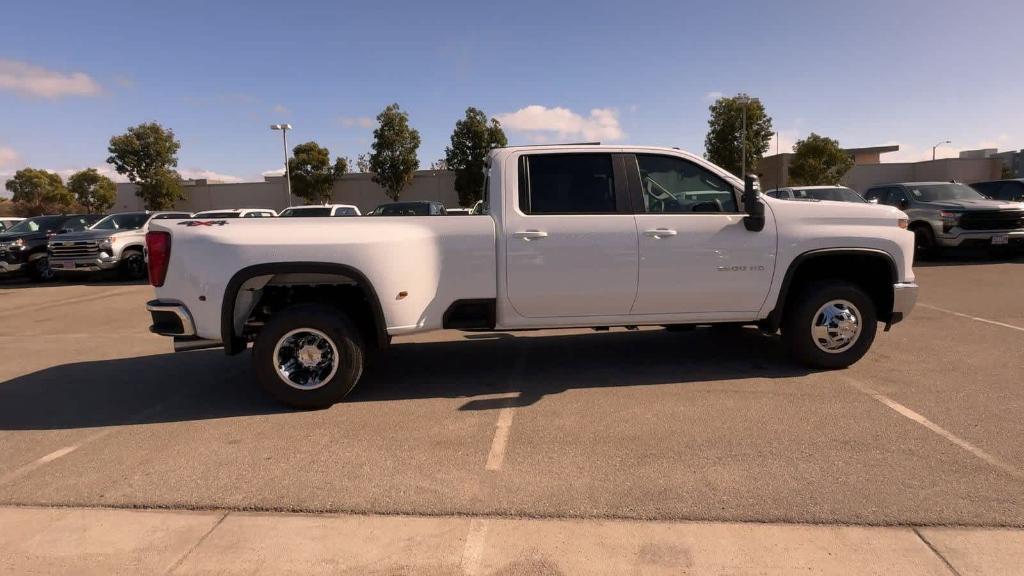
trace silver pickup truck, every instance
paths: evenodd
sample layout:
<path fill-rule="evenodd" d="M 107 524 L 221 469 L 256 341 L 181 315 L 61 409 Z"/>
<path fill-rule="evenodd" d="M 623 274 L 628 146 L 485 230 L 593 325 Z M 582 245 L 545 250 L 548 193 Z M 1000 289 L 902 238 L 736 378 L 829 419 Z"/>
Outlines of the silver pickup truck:
<path fill-rule="evenodd" d="M 140 279 L 146 276 L 146 266 L 144 256 L 145 235 L 152 220 L 189 218 L 192 214 L 185 212 L 126 212 L 107 216 L 85 231 L 54 236 L 48 244 L 49 267 L 59 278 L 90 272 L 115 272 L 128 279 Z"/>

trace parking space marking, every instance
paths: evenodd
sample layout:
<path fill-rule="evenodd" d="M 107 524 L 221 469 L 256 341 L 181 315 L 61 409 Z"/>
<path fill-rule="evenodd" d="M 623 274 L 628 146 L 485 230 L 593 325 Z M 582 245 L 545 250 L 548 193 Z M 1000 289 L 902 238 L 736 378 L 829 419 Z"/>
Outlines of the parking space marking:
<path fill-rule="evenodd" d="M 967 441 L 946 430 L 915 411 L 876 391 L 856 379 L 846 376 L 840 376 L 846 382 L 899 414 L 921 425 L 956 445 L 989 464 L 1000 469 L 1018 479 L 1024 479 L 1024 472 L 999 459 Z"/>
<path fill-rule="evenodd" d="M 972 316 L 962 313 L 931 305 L 922 303 L 918 303 L 917 306 L 934 310 L 973 320 L 980 322 L 998 326 L 1024 332 L 1024 327 L 1014 325 L 978 317 Z"/>
<path fill-rule="evenodd" d="M 464 574 L 471 576 L 479 573 L 481 560 L 483 554 L 487 530 L 487 520 L 482 518 L 475 518 L 471 520 L 462 556 L 461 567 Z"/>
<path fill-rule="evenodd" d="M 512 407 L 505 407 L 500 410 L 492 445 L 489 452 L 485 469 L 492 471 L 500 470 L 503 463 L 514 412 Z"/>

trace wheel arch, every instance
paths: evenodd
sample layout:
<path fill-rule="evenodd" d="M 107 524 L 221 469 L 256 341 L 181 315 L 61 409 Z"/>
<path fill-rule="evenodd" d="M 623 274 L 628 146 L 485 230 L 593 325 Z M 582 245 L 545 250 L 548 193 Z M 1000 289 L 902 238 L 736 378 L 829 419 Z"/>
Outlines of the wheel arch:
<path fill-rule="evenodd" d="M 316 275 L 305 282 L 296 281 L 294 285 L 309 285 L 314 286 L 340 284 L 352 285 L 361 293 L 369 308 L 369 317 L 373 324 L 367 328 L 369 337 L 367 344 L 377 348 L 385 348 L 389 342 L 383 310 L 378 296 L 374 287 L 366 275 L 354 267 L 342 264 L 323 262 L 281 262 L 254 265 L 242 269 L 233 275 L 226 287 L 221 305 L 221 333 L 225 351 L 229 355 L 237 354 L 246 348 L 246 340 L 237 331 L 235 326 L 236 310 L 239 293 L 246 283 L 265 276 L 268 281 L 261 283 L 261 288 L 272 283 L 274 278 L 280 278 L 284 275 Z M 249 311 L 258 303 L 254 300 L 250 305 Z M 278 285 L 283 286 L 292 285 L 286 282 Z"/>

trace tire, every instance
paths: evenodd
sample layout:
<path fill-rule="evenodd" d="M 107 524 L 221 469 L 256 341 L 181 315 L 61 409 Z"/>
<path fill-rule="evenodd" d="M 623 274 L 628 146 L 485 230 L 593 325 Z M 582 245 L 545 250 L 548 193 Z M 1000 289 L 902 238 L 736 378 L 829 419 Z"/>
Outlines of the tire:
<path fill-rule="evenodd" d="M 55 280 L 56 275 L 52 268 L 51 269 L 48 263 L 48 257 L 45 256 L 28 263 L 29 269 L 29 275 L 32 280 L 36 282 L 49 282 Z"/>
<path fill-rule="evenodd" d="M 147 269 L 143 253 L 137 250 L 128 250 L 122 253 L 122 260 L 118 269 L 119 274 L 122 278 L 130 280 L 137 280 L 144 279 L 147 274 Z"/>
<path fill-rule="evenodd" d="M 939 248 L 935 238 L 935 234 L 930 225 L 926 224 L 920 224 L 912 227 L 912 230 L 915 236 L 915 259 L 920 260 L 926 260 L 938 256 Z"/>
<path fill-rule="evenodd" d="M 254 369 L 261 386 L 278 401 L 291 407 L 303 409 L 317 409 L 326 408 L 342 400 L 355 386 L 362 374 L 365 355 L 363 339 L 355 326 L 343 312 L 328 306 L 316 304 L 299 304 L 285 309 L 273 316 L 258 335 L 253 352 Z M 278 371 L 278 365 L 288 365 L 289 358 L 294 368 L 288 376 Z"/>
<path fill-rule="evenodd" d="M 833 369 L 846 368 L 861 359 L 870 347 L 875 337 L 877 329 L 877 314 L 873 301 L 861 288 L 847 281 L 831 280 L 811 284 L 802 290 L 786 311 L 782 327 L 782 338 L 791 355 L 799 362 L 812 368 Z M 835 313 L 832 330 L 822 325 L 827 320 L 830 313 Z M 855 321 L 856 336 L 849 334 L 851 316 Z M 831 310 L 825 308 L 831 304 Z"/>

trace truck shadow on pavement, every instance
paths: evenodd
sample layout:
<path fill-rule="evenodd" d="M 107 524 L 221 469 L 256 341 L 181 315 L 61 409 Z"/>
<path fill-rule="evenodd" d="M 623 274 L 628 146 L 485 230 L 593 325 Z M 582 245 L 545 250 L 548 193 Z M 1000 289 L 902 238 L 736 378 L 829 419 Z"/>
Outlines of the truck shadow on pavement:
<path fill-rule="evenodd" d="M 440 398 L 467 398 L 458 410 L 484 410 L 533 404 L 548 396 L 572 389 L 666 384 L 675 385 L 756 378 L 783 378 L 801 376 L 810 372 L 788 361 L 777 338 L 764 336 L 752 329 L 699 330 L 675 334 L 660 330 L 555 335 L 469 334 L 464 339 L 421 343 L 397 343 L 371 366 L 345 403 L 375 402 Z M 227 358 L 220 349 L 203 351 L 73 363 L 56 366 L 0 382 L 0 430 L 67 429 L 184 421 L 291 412 L 266 395 L 255 383 L 249 353 Z"/>

